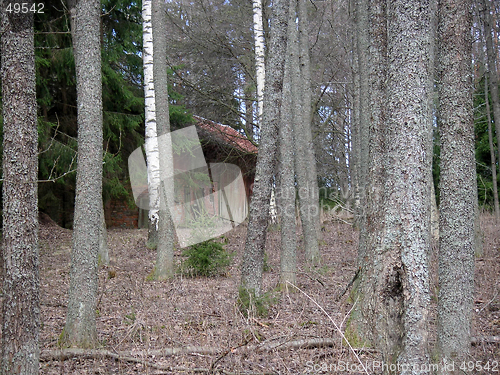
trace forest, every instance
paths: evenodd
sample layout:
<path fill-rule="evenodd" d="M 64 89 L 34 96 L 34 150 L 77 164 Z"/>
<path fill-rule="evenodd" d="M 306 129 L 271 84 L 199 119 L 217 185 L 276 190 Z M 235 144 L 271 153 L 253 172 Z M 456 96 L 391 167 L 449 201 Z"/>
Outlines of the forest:
<path fill-rule="evenodd" d="M 498 183 L 500 118 L 500 2 L 493 0 L 63 0 L 56 1 L 0 0 L 0 131 L 2 203 L 1 282 L 1 374 L 404 374 L 486 374 L 500 372 L 500 256 Z"/>

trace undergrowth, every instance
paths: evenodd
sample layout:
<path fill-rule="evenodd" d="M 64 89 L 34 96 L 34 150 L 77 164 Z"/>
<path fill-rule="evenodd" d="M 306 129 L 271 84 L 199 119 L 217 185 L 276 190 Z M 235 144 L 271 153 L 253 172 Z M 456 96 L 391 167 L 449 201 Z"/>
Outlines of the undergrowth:
<path fill-rule="evenodd" d="M 226 269 L 231 263 L 232 259 L 232 255 L 225 250 L 223 244 L 210 238 L 209 240 L 195 244 L 191 246 L 182 253 L 187 258 L 181 263 L 180 270 L 182 274 L 192 277 L 202 276 L 209 277 L 221 276 L 226 274 Z"/>

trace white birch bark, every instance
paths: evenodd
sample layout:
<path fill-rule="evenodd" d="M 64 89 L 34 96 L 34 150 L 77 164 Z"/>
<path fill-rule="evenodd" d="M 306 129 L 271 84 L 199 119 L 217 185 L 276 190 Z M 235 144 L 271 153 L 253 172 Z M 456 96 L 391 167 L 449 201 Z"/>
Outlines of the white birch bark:
<path fill-rule="evenodd" d="M 263 21 L 263 17 L 262 0 L 253 0 L 253 26 L 255 50 L 256 78 L 258 116 L 257 123 L 259 127 L 262 125 L 264 102 L 265 70 L 265 43 Z M 277 210 L 275 196 L 275 186 L 273 185 L 271 193 L 270 208 L 270 220 L 273 224 L 277 223 Z"/>
<path fill-rule="evenodd" d="M 264 36 L 263 21 L 262 0 L 253 0 L 253 10 L 254 36 L 255 50 L 256 72 L 257 95 L 258 113 L 258 124 L 261 125 L 263 112 L 263 100 L 265 80 L 265 49 Z"/>
<path fill-rule="evenodd" d="M 156 247 L 157 243 L 155 239 L 158 228 L 159 212 L 159 195 L 160 175 L 159 154 L 156 123 L 156 116 L 155 97 L 153 77 L 153 36 L 151 22 L 151 0 L 143 0 L 143 56 L 144 78 L 145 108 L 145 149 L 148 172 L 149 218 L 149 226 L 150 230 L 148 238 L 148 246 L 152 247 Z"/>

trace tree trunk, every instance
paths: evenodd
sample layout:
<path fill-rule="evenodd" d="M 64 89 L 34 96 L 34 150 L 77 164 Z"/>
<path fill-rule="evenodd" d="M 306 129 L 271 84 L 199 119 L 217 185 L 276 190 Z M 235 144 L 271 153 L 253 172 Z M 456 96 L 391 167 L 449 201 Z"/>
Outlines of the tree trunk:
<path fill-rule="evenodd" d="M 246 292 L 260 296 L 261 292 L 265 241 L 269 215 L 269 205 L 274 174 L 282 97 L 283 79 L 286 45 L 287 18 L 288 12 L 286 0 L 276 0 L 273 4 L 272 11 L 271 36 L 269 54 L 269 60 L 266 66 L 266 78 L 263 119 L 253 193 L 250 205 L 247 238 L 243 257 L 241 285 Z"/>
<path fill-rule="evenodd" d="M 433 245 L 437 246 L 439 239 L 439 211 L 437 205 L 436 198 L 436 194 L 434 185 L 434 181 L 431 185 L 431 232 Z M 431 256 L 434 256 L 434 252 L 432 252 Z"/>
<path fill-rule="evenodd" d="M 252 0 L 253 6 L 253 27 L 255 50 L 256 74 L 257 98 L 258 118 L 257 122 L 259 126 L 261 126 L 263 119 L 264 94 L 265 78 L 265 43 L 264 38 L 263 17 L 262 0 Z"/>
<path fill-rule="evenodd" d="M 498 195 L 497 176 L 497 167 L 496 162 L 495 149 L 493 139 L 493 135 L 491 123 L 491 112 L 489 103 L 488 84 L 488 72 L 485 76 L 485 94 L 486 114 L 488 126 L 488 133 L 491 163 L 493 188 L 494 204 L 495 217 L 498 222 L 500 216 L 500 212 Z"/>
<path fill-rule="evenodd" d="M 2 361 L 1 374 L 39 374 L 39 343 L 40 321 L 38 230 L 38 208 L 37 185 L 38 164 L 37 143 L 38 139 L 37 124 L 37 111 L 35 81 L 34 26 L 33 13 L 16 14 L 8 13 L 5 9 L 10 2 L 0 0 L 1 10 L 1 68 L 3 124 L 3 282 Z"/>
<path fill-rule="evenodd" d="M 431 106 L 433 58 L 429 58 L 432 53 L 432 0 L 420 0 L 409 3 L 404 0 L 395 0 L 387 3 L 388 28 L 387 32 L 388 48 L 388 97 L 386 145 L 388 154 L 387 164 L 386 203 L 387 209 L 382 271 L 378 276 L 384 286 L 380 301 L 383 318 L 392 330 L 384 332 L 388 343 L 384 350 L 385 359 L 389 362 L 397 360 L 400 365 L 429 364 L 428 346 L 429 282 L 428 258 L 430 243 L 430 212 L 432 145 L 432 127 Z M 401 374 L 419 374 L 424 372 L 405 367 Z"/>
<path fill-rule="evenodd" d="M 360 76 L 359 59 L 356 46 L 357 42 L 356 27 L 354 27 L 353 34 L 351 41 L 352 59 L 353 59 L 352 70 L 353 83 L 352 88 L 352 109 L 351 113 L 352 117 L 348 137 L 349 154 L 348 157 L 349 170 L 351 181 L 351 190 L 354 212 L 357 212 L 359 205 L 360 207 L 359 196 L 359 168 L 361 153 L 361 147 L 359 131 L 360 125 Z M 356 22 L 356 18 L 355 11 L 350 10 L 352 22 L 355 26 Z M 355 8 L 357 0 L 350 0 L 349 5 L 350 8 Z"/>
<path fill-rule="evenodd" d="M 491 13 L 491 2 L 488 0 L 483 0 L 483 13 L 484 31 L 486 42 L 486 52 L 488 64 L 488 73 L 490 84 L 490 89 L 492 101 L 493 113 L 497 137 L 500 135 L 500 103 L 498 85 L 498 74 L 496 66 L 496 62 L 497 50 L 494 46 L 492 40 L 493 24 Z M 500 142 L 498 142 L 497 147 L 500 147 Z"/>
<path fill-rule="evenodd" d="M 251 76 L 249 74 L 245 74 L 245 81 L 246 85 L 245 86 L 244 93 L 245 101 L 244 99 L 245 107 L 245 132 L 248 139 L 253 140 L 254 138 L 254 117 L 253 98 L 252 98 L 255 93 L 255 88 L 253 84 Z"/>
<path fill-rule="evenodd" d="M 311 131 L 312 113 L 312 99 L 310 70 L 308 22 L 306 1 L 298 0 L 299 50 L 299 75 L 298 82 L 292 86 L 297 90 L 296 99 L 302 101 L 301 105 L 295 104 L 294 106 L 301 121 L 296 121 L 294 130 L 296 150 L 295 164 L 297 177 L 297 183 L 299 194 L 300 212 L 304 241 L 306 260 L 312 264 L 320 264 L 320 255 L 318 243 L 319 229 L 319 202 L 316 163 Z"/>
<path fill-rule="evenodd" d="M 160 175 L 161 179 L 160 190 L 160 218 L 158 236 L 157 256 L 154 271 L 154 279 L 163 280 L 173 277 L 174 269 L 173 257 L 174 251 L 174 227 L 170 209 L 174 203 L 174 187 L 173 172 L 173 157 L 171 143 L 167 141 L 170 133 L 167 66 L 167 36 L 165 32 L 166 28 L 166 3 L 162 0 L 152 0 L 152 26 L 154 55 L 153 56 L 153 75 L 156 112 L 156 126 L 159 139 Z"/>
<path fill-rule="evenodd" d="M 101 201 L 101 219 L 100 235 L 99 242 L 98 265 L 109 265 L 110 260 L 109 257 L 109 250 L 107 242 L 107 230 L 105 217 L 104 208 L 102 200 Z"/>
<path fill-rule="evenodd" d="M 370 3 L 369 16 L 370 55 L 369 66 L 370 118 L 369 160 L 366 190 L 366 221 L 363 233 L 366 237 L 364 241 L 369 253 L 365 252 L 365 256 L 361 259 L 359 280 L 353 293 L 357 301 L 350 322 L 349 330 L 362 340 L 370 342 L 378 347 L 384 347 L 384 341 L 379 333 L 385 332 L 389 335 L 393 327 L 385 324 L 386 320 L 378 318 L 388 315 L 388 310 L 381 313 L 376 308 L 384 309 L 385 305 L 377 306 L 379 297 L 382 293 L 384 285 L 378 277 L 382 272 L 384 251 L 382 247 L 384 235 L 385 212 L 386 153 L 385 136 L 384 131 L 387 119 L 387 94 L 386 89 L 387 67 L 387 28 L 386 5 L 385 0 L 375 0 Z"/>
<path fill-rule="evenodd" d="M 103 122 L 102 103 L 101 55 L 99 31 L 100 27 L 100 1 L 96 0 L 91 1 L 71 0 L 70 3 L 77 83 L 78 127 L 78 159 L 73 237 L 73 249 L 71 255 L 70 288 L 66 323 L 60 342 L 65 346 L 76 346 L 84 348 L 94 347 L 97 343 L 96 315 L 98 278 L 97 272 L 98 253 L 101 224 L 102 186 L 102 144 L 103 140 L 102 127 Z"/>
<path fill-rule="evenodd" d="M 287 282 L 296 284 L 296 256 L 297 240 L 295 200 L 296 200 L 294 164 L 294 140 L 293 129 L 297 122 L 297 115 L 301 116 L 294 111 L 295 105 L 300 98 L 294 95 L 292 74 L 294 74 L 294 64 L 298 72 L 299 68 L 298 32 L 295 21 L 296 17 L 297 0 L 290 0 L 289 5 L 288 30 L 288 38 L 283 86 L 283 93 L 279 139 L 280 160 L 279 169 L 279 187 L 277 197 L 279 215 L 281 219 L 281 265 L 280 282 L 283 288 L 287 288 Z"/>
<path fill-rule="evenodd" d="M 151 22 L 151 0 L 143 0 L 142 8 L 143 26 L 143 55 L 144 77 L 145 107 L 145 149 L 147 165 L 149 209 L 148 235 L 147 246 L 152 249 L 156 249 L 158 244 L 158 234 L 159 212 L 160 203 L 159 199 L 160 179 L 160 164 L 156 120 L 155 90 L 153 78 L 153 34 Z"/>
<path fill-rule="evenodd" d="M 361 265 L 366 252 L 366 188 L 368 168 L 369 138 L 370 140 L 369 125 L 369 113 L 370 109 L 369 104 L 370 99 L 369 82 L 369 50 L 370 42 L 369 38 L 368 5 L 368 1 L 364 0 L 355 0 L 356 47 L 359 75 L 359 104 L 358 127 L 357 134 L 359 138 L 357 146 L 359 147 L 358 154 L 358 163 L 356 167 L 358 182 L 358 197 L 359 203 L 356 209 L 356 223 L 360 231 L 359 237 L 358 258 L 358 265 Z"/>
<path fill-rule="evenodd" d="M 437 333 L 437 343 L 438 351 L 442 359 L 457 363 L 467 359 L 469 351 L 474 287 L 475 209 L 476 183 L 473 105 L 472 62 L 472 43 L 470 31 L 472 27 L 472 0 L 439 0 L 439 65 L 440 69 L 439 90 L 439 115 L 441 149 L 440 160 L 440 233 L 439 264 L 439 287 Z"/>

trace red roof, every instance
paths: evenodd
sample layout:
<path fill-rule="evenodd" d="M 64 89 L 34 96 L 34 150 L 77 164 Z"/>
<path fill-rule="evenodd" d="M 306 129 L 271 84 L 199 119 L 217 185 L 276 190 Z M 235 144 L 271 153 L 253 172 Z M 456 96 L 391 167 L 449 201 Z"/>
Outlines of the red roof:
<path fill-rule="evenodd" d="M 251 153 L 257 153 L 258 149 L 245 135 L 239 132 L 230 126 L 217 123 L 198 116 L 192 116 L 198 123 L 196 124 L 203 129 L 208 131 L 220 140 L 226 143 L 238 148 L 243 151 Z"/>

